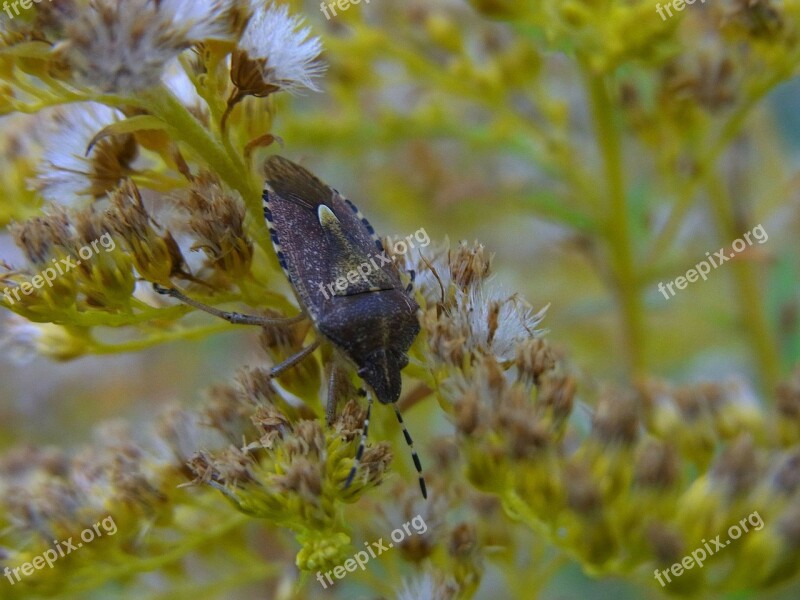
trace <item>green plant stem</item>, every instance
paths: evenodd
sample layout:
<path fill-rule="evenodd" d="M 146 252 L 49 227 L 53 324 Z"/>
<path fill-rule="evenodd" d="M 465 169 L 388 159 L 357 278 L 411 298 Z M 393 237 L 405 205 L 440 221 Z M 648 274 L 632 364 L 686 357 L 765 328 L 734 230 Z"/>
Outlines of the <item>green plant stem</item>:
<path fill-rule="evenodd" d="M 765 79 L 752 87 L 745 101 L 730 115 L 717 136 L 706 148 L 696 161 L 693 173 L 679 188 L 678 199 L 673 208 L 666 224 L 653 242 L 645 260 L 647 264 L 657 261 L 659 256 L 663 256 L 674 239 L 689 210 L 693 206 L 694 193 L 703 183 L 712 171 L 714 163 L 740 132 L 745 122 L 755 108 L 761 105 L 763 98 L 777 85 L 791 76 L 800 57 L 800 52 L 788 59 L 782 67 L 769 72 Z"/>
<path fill-rule="evenodd" d="M 97 588 L 104 583 L 125 578 L 142 572 L 153 571 L 180 560 L 196 549 L 210 546 L 214 541 L 222 538 L 233 530 L 241 527 L 247 522 L 247 517 L 235 513 L 232 517 L 221 523 L 202 531 L 187 541 L 173 546 L 161 555 L 149 556 L 138 559 L 131 556 L 125 556 L 126 560 L 119 567 L 108 567 L 101 570 L 101 577 L 87 577 L 70 589 L 71 593 L 83 592 Z"/>
<path fill-rule="evenodd" d="M 237 326 L 224 322 L 218 324 L 202 327 L 182 329 L 165 333 L 161 333 L 147 338 L 134 340 L 117 344 L 107 344 L 93 340 L 90 349 L 91 353 L 96 355 L 119 354 L 129 352 L 136 352 L 167 343 L 183 340 L 191 340 L 202 339 L 218 333 L 233 330 Z"/>
<path fill-rule="evenodd" d="M 747 330 L 759 368 L 761 381 L 769 393 L 775 389 L 780 379 L 780 360 L 777 341 L 767 319 L 764 301 L 760 292 L 761 287 L 753 264 L 747 260 L 733 260 L 731 266 L 734 278 L 741 317 Z M 709 174 L 708 185 L 709 196 L 717 223 L 723 247 L 730 244 L 745 232 L 738 230 L 736 221 L 726 189 L 716 170 Z"/>
<path fill-rule="evenodd" d="M 626 360 L 629 376 L 636 378 L 644 374 L 644 314 L 634 259 L 633 243 L 623 178 L 621 143 L 618 129 L 613 122 L 614 116 L 612 103 L 606 88 L 604 76 L 592 73 L 586 61 L 582 61 L 583 71 L 596 131 L 597 143 L 603 162 L 607 202 L 605 234 L 610 248 L 614 275 L 614 285 L 620 307 Z"/>
<path fill-rule="evenodd" d="M 269 233 L 263 218 L 263 210 L 261 202 L 262 189 L 255 184 L 243 162 L 230 154 L 226 149 L 188 110 L 174 95 L 169 89 L 162 85 L 144 93 L 141 102 L 152 114 L 160 118 L 169 125 L 176 138 L 184 142 L 213 169 L 232 188 L 240 193 L 251 216 L 254 226 L 258 230 L 254 236 L 257 242 L 269 256 L 273 251 L 269 243 Z"/>

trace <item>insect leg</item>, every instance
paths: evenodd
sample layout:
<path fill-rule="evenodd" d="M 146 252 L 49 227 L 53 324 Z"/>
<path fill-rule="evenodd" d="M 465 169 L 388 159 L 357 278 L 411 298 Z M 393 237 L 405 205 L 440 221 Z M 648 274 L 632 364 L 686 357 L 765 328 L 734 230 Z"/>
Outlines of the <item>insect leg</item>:
<path fill-rule="evenodd" d="M 332 424 L 336 416 L 338 402 L 346 389 L 344 377 L 344 372 L 339 366 L 334 363 L 331 368 L 328 385 L 328 392 L 326 410 L 326 421 L 329 427 Z"/>
<path fill-rule="evenodd" d="M 167 288 L 157 284 L 153 284 L 154 289 L 157 293 L 170 296 L 188 305 L 210 314 L 228 321 L 233 324 L 265 326 L 287 325 L 299 322 L 307 318 L 306 314 L 302 313 L 294 317 L 284 318 L 272 318 L 225 311 L 206 305 L 190 298 L 175 288 Z"/>
<path fill-rule="evenodd" d="M 368 393 L 368 398 L 367 411 L 362 430 L 359 446 L 355 456 L 354 462 L 344 486 L 344 490 L 348 488 L 352 482 L 355 476 L 361 460 L 365 447 L 368 433 L 372 404 L 372 395 Z"/>
<path fill-rule="evenodd" d="M 398 421 L 402 428 L 405 439 L 411 450 L 413 461 L 419 477 L 419 483 L 423 498 L 427 499 L 427 493 L 425 481 L 422 473 L 422 469 L 420 461 L 413 444 L 413 441 L 405 425 L 400 412 L 396 404 L 392 404 Z"/>
<path fill-rule="evenodd" d="M 277 377 L 285 371 L 291 368 L 300 362 L 315 350 L 320 344 L 320 340 L 315 340 L 313 343 L 294 354 L 272 368 L 270 372 L 270 377 Z"/>

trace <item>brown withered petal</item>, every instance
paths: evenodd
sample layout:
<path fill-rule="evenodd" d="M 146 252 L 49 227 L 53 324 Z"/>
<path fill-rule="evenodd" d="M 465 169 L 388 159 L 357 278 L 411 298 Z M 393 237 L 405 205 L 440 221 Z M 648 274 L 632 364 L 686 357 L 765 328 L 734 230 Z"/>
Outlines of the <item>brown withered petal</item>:
<path fill-rule="evenodd" d="M 225 191 L 218 177 L 205 169 L 195 177 L 190 192 L 179 199 L 179 204 L 189 216 L 188 225 L 197 240 L 192 249 L 201 249 L 207 256 L 212 266 L 233 278 L 240 277 L 249 271 L 253 253 L 253 245 L 246 235 L 244 226 L 245 216 L 244 202 Z"/>
<path fill-rule="evenodd" d="M 39 471 L 49 475 L 60 476 L 66 474 L 69 464 L 69 459 L 61 449 L 53 447 L 44 447 L 29 445 L 13 446 L 0 457 L 0 474 L 5 478 L 14 479 L 21 478 Z"/>
<path fill-rule="evenodd" d="M 357 401 L 352 399 L 347 402 L 334 421 L 333 426 L 337 434 L 348 441 L 360 436 L 366 412 Z"/>
<path fill-rule="evenodd" d="M 78 234 L 78 239 L 82 245 L 88 244 L 95 240 L 97 240 L 108 231 L 104 228 L 104 214 L 96 209 L 94 204 L 87 209 L 79 211 L 74 215 L 74 222 L 75 228 Z"/>
<path fill-rule="evenodd" d="M 458 322 L 448 317 L 446 313 L 439 314 L 437 310 L 433 308 L 425 311 L 422 320 L 422 326 L 427 334 L 429 347 L 434 356 L 446 364 L 461 366 L 465 358 L 465 345 L 468 335 L 463 322 Z"/>
<path fill-rule="evenodd" d="M 189 465 L 199 477 L 202 473 L 204 479 L 210 475 L 210 479 L 205 479 L 227 486 L 236 486 L 257 481 L 252 471 L 254 460 L 249 453 L 234 446 L 230 446 L 212 457 L 201 454 L 189 461 Z"/>
<path fill-rule="evenodd" d="M 652 523 L 646 527 L 646 537 L 652 549 L 658 564 L 665 565 L 669 565 L 680 560 L 685 553 L 685 543 L 680 533 L 667 525 L 662 523 Z"/>
<path fill-rule="evenodd" d="M 427 536 L 417 535 L 413 535 L 405 538 L 399 545 L 404 559 L 414 563 L 418 563 L 429 557 L 435 548 L 431 540 Z"/>
<path fill-rule="evenodd" d="M 459 558 L 465 558 L 469 556 L 477 546 L 477 531 L 474 523 L 466 522 L 462 522 L 453 529 L 448 540 L 448 551 L 450 555 Z"/>
<path fill-rule="evenodd" d="M 471 500 L 472 505 L 476 511 L 483 519 L 487 520 L 501 512 L 502 508 L 502 503 L 497 497 L 489 494 L 477 493 Z"/>
<path fill-rule="evenodd" d="M 688 420 L 693 421 L 718 409 L 724 402 L 726 394 L 724 388 L 720 385 L 712 383 L 703 383 L 679 388 L 673 392 L 673 397 L 681 412 L 682 416 Z"/>
<path fill-rule="evenodd" d="M 497 410 L 495 416 L 495 428 L 504 433 L 512 456 L 516 459 L 532 458 L 552 444 L 552 432 L 550 426 L 535 415 L 535 408 L 530 402 L 528 395 L 524 389 L 516 386 L 506 394 L 506 399 Z"/>
<path fill-rule="evenodd" d="M 215 474 L 211 459 L 209 455 L 205 453 L 199 453 L 189 459 L 186 464 L 190 471 L 194 474 L 195 478 L 194 483 L 208 483 L 212 481 Z"/>
<path fill-rule="evenodd" d="M 158 417 L 155 427 L 155 431 L 160 441 L 164 443 L 173 456 L 175 462 L 183 467 L 188 459 L 194 455 L 199 445 L 208 446 L 209 442 L 214 441 L 215 447 L 224 443 L 222 437 L 216 437 L 217 432 L 201 429 L 199 414 L 187 410 L 177 405 L 167 407 Z M 212 439 L 205 439 L 205 433 L 212 435 Z M 204 438 L 201 443 L 198 439 L 201 435 Z"/>
<path fill-rule="evenodd" d="M 289 457 L 300 456 L 309 456 L 324 457 L 326 452 L 326 445 L 325 436 L 321 425 L 318 421 L 312 420 L 302 420 L 294 424 L 293 435 L 287 437 L 284 446 L 285 451 Z"/>
<path fill-rule="evenodd" d="M 273 480 L 277 488 L 285 493 L 290 492 L 298 495 L 310 502 L 318 502 L 322 493 L 322 465 L 317 462 L 313 462 L 303 457 L 299 457 L 292 461 L 285 474 L 277 476 Z"/>
<path fill-rule="evenodd" d="M 476 243 L 471 246 L 464 242 L 460 242 L 458 248 L 449 255 L 452 279 L 457 286 L 463 289 L 467 289 L 484 280 L 490 274 L 492 257 L 487 253 L 483 245 Z"/>
<path fill-rule="evenodd" d="M 391 446 L 388 442 L 380 442 L 366 449 L 363 454 L 359 469 L 359 474 L 355 479 L 361 479 L 366 473 L 366 480 L 371 485 L 376 485 L 382 481 L 388 470 L 393 458 Z"/>
<path fill-rule="evenodd" d="M 586 515 L 595 512 L 601 508 L 602 504 L 602 496 L 599 488 L 597 484 L 593 479 L 589 468 L 582 464 L 570 464 L 565 468 L 564 475 L 564 481 L 566 490 L 568 506 L 574 511 L 580 514 Z"/>
<path fill-rule="evenodd" d="M 780 417 L 788 420 L 795 421 L 800 420 L 800 372 L 797 372 L 791 380 L 781 383 L 778 387 L 776 392 L 777 398 L 776 407 Z"/>
<path fill-rule="evenodd" d="M 731 104 L 737 97 L 736 91 L 733 65 L 728 58 L 719 59 L 702 55 L 697 57 L 678 59 L 663 68 L 661 75 L 661 93 L 663 102 L 686 101 L 692 101 L 712 112 L 717 111 Z"/>
<path fill-rule="evenodd" d="M 89 175 L 91 186 L 89 193 L 96 198 L 101 198 L 116 187 L 125 178 L 133 172 L 131 166 L 137 157 L 139 152 L 138 145 L 133 135 L 123 134 L 105 138 L 97 143 L 93 148 L 91 156 L 91 171 Z"/>
<path fill-rule="evenodd" d="M 783 539 L 786 540 L 786 544 L 790 550 L 796 550 L 800 548 L 800 504 L 795 496 L 795 499 L 784 512 L 777 524 L 775 528 Z"/>
<path fill-rule="evenodd" d="M 236 87 L 240 98 L 249 95 L 257 97 L 265 97 L 279 90 L 280 86 L 273 83 L 271 77 L 265 77 L 268 61 L 263 58 L 251 59 L 245 51 L 237 50 L 232 53 L 231 64 L 231 81 Z"/>
<path fill-rule="evenodd" d="M 789 549 L 794 550 L 800 549 L 800 503 L 795 500 L 784 512 L 775 527 L 779 534 L 786 542 Z"/>
<path fill-rule="evenodd" d="M 178 244 L 170 231 L 166 231 L 162 237 L 162 239 L 167 250 L 171 266 L 170 276 L 187 276 L 186 263 L 182 253 Z M 191 275 L 187 277 L 191 280 Z"/>
<path fill-rule="evenodd" d="M 679 473 L 679 457 L 676 451 L 670 444 L 656 440 L 648 440 L 643 446 L 638 449 L 634 472 L 634 480 L 641 485 L 661 489 L 669 487 L 677 481 Z"/>
<path fill-rule="evenodd" d="M 257 406 L 265 404 L 271 404 L 276 397 L 276 391 L 273 385 L 269 369 L 255 368 L 244 368 L 237 371 L 236 382 L 241 388 L 244 399 L 254 405 Z"/>
<path fill-rule="evenodd" d="M 466 435 L 472 435 L 482 423 L 488 424 L 486 420 L 482 418 L 481 402 L 477 390 L 469 389 L 463 394 L 454 405 L 455 415 L 455 423 L 458 431 Z"/>
<path fill-rule="evenodd" d="M 711 469 L 711 475 L 720 485 L 724 486 L 729 495 L 736 496 L 749 490 L 755 485 L 759 478 L 761 470 L 757 456 L 754 440 L 751 434 L 747 433 L 739 436 L 733 443 L 726 447 Z"/>
<path fill-rule="evenodd" d="M 201 424 L 212 428 L 220 432 L 231 443 L 240 443 L 244 435 L 252 430 L 251 409 L 243 403 L 237 390 L 228 385 L 216 385 L 209 390 L 209 399 L 201 413 Z"/>
<path fill-rule="evenodd" d="M 505 372 L 502 368 L 497 360 L 492 356 L 485 356 L 481 358 L 480 371 L 480 375 L 489 392 L 490 400 L 495 406 L 501 402 L 508 387 L 508 382 L 505 376 Z"/>
<path fill-rule="evenodd" d="M 151 220 L 144 206 L 141 194 L 137 186 L 131 180 L 126 180 L 110 198 L 111 209 L 107 212 L 107 224 L 121 235 L 135 235 L 143 238 L 151 231 Z"/>
<path fill-rule="evenodd" d="M 733 9 L 724 15 L 721 25 L 725 27 L 731 25 L 737 25 L 744 28 L 747 32 L 755 37 L 769 37 L 776 34 L 784 28 L 783 16 L 770 0 L 735 0 Z"/>
<path fill-rule="evenodd" d="M 515 363 L 521 380 L 532 383 L 537 384 L 544 373 L 552 370 L 555 366 L 555 359 L 549 346 L 542 338 L 530 338 L 519 343 L 516 348 L 516 354 Z"/>
<path fill-rule="evenodd" d="M 66 211 L 59 207 L 53 206 L 50 214 L 12 225 L 10 229 L 13 238 L 17 246 L 21 249 L 28 260 L 35 265 L 40 265 L 48 261 L 51 257 L 55 247 L 67 249 L 74 245 L 74 236 L 71 220 Z"/>
<path fill-rule="evenodd" d="M 536 401 L 537 409 L 541 412 L 550 412 L 555 422 L 560 423 L 567 419 L 572 411 L 577 385 L 575 378 L 568 376 L 560 376 L 552 374 L 547 374 L 540 380 Z"/>
<path fill-rule="evenodd" d="M 35 26 L 37 30 L 53 36 L 47 38 L 50 42 L 62 37 L 64 24 L 77 16 L 77 6 L 75 0 L 51 0 L 38 6 L 35 15 Z"/>
<path fill-rule="evenodd" d="M 779 492 L 788 496 L 794 494 L 796 490 L 800 488 L 800 449 L 795 449 L 790 451 L 781 459 L 773 478 L 773 485 Z"/>
<path fill-rule="evenodd" d="M 165 285 L 171 285 L 170 278 L 176 276 L 192 279 L 185 271 L 185 261 L 177 243 L 168 230 L 162 236 L 156 231 L 157 223 L 152 219 L 144 205 L 140 191 L 132 181 L 126 180 L 110 195 L 110 206 L 105 215 L 104 223 L 107 228 L 116 233 L 124 240 L 130 249 L 137 270 L 145 279 Z"/>
<path fill-rule="evenodd" d="M 639 408 L 634 394 L 623 392 L 612 393 L 607 391 L 598 402 L 593 418 L 592 429 L 592 435 L 604 443 L 609 443 L 627 445 L 633 444 L 638 438 L 640 426 L 639 413 Z"/>
<path fill-rule="evenodd" d="M 434 462 L 434 470 L 438 472 L 443 472 L 459 464 L 460 454 L 458 445 L 456 439 L 452 436 L 443 436 L 435 439 L 428 445 L 429 453 Z"/>
<path fill-rule="evenodd" d="M 295 350 L 302 341 L 302 336 L 306 333 L 301 333 L 297 327 L 275 326 L 266 326 L 261 328 L 259 336 L 259 342 L 262 348 L 270 355 L 272 350 L 285 354 Z M 266 309 L 260 312 L 263 316 L 271 318 L 280 318 L 285 316 L 276 311 Z"/>
<path fill-rule="evenodd" d="M 269 449 L 273 447 L 276 440 L 283 437 L 291 428 L 289 419 L 283 414 L 273 405 L 269 403 L 257 407 L 255 413 L 250 417 L 259 434 L 259 444 L 263 447 Z"/>

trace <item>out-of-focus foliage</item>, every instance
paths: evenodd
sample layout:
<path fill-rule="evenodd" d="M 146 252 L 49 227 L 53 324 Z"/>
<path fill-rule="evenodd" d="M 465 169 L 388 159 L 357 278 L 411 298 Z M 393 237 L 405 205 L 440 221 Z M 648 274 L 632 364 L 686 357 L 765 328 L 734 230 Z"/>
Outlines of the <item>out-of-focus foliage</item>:
<path fill-rule="evenodd" d="M 0 111 L 3 115 L 0 221 L 22 256 L 0 263 L 1 347 L 79 365 L 90 357 L 155 353 L 171 341 L 205 361 L 203 341 L 237 328 L 153 293 L 152 284 L 179 287 L 198 301 L 242 312 L 293 315 L 298 311 L 263 224 L 260 165 L 278 146 L 357 202 L 380 232 L 403 236 L 422 227 L 435 238 L 451 238 L 403 257 L 404 271 L 415 271 L 422 330 L 404 374 L 403 410 L 426 468 L 431 499 L 422 501 L 392 410 L 373 409 L 371 439 L 352 487 L 344 489 L 366 415 L 353 392 L 330 427 L 324 417 L 330 347 L 274 380 L 265 366 L 243 368 L 205 394 L 189 378 L 181 403 L 142 417 L 118 398 L 149 374 L 129 374 L 110 390 L 92 391 L 127 408 L 131 425 L 97 425 L 97 437 L 80 450 L 28 443 L 3 430 L 8 447 L 0 461 L 0 567 L 13 569 L 110 514 L 119 530 L 18 581 L 0 577 L 0 598 L 335 597 L 464 598 L 724 596 L 796 593 L 800 555 L 800 380 L 791 374 L 799 355 L 796 173 L 782 116 L 800 57 L 800 3 L 793 0 L 707 0 L 662 17 L 653 1 L 367 0 L 346 9 L 328 4 L 250 0 L 53 0 L 2 21 Z M 662 587 L 654 576 L 754 513 L 763 524 Z M 324 574 L 418 515 L 428 527 L 324 588 Z M 671 298 L 659 289 L 758 226 L 768 234 Z M 305 325 L 262 331 L 260 359 L 276 364 L 315 337 Z M 532 305 L 548 305 L 546 343 Z M 30 286 L 50 270 L 53 286 Z"/>

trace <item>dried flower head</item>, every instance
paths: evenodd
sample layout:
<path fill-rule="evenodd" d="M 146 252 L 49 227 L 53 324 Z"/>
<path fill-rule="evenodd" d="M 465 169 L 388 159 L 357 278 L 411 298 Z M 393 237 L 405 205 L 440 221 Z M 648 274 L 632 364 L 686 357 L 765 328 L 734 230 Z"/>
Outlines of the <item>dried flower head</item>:
<path fill-rule="evenodd" d="M 262 4 L 248 22 L 232 60 L 231 79 L 241 94 L 263 97 L 278 90 L 295 91 L 306 88 L 319 92 L 314 80 L 324 72 L 324 66 L 318 59 L 322 49 L 320 39 L 310 36 L 310 29 L 303 26 L 303 18 L 289 15 L 287 6 Z"/>
<path fill-rule="evenodd" d="M 117 111 L 96 103 L 88 103 L 58 111 L 53 120 L 53 125 L 45 139 L 45 151 L 34 184 L 47 200 L 59 203 L 71 203 L 76 197 L 85 196 L 99 198 L 115 188 L 122 179 L 132 173 L 132 164 L 138 156 L 138 147 L 133 135 L 127 134 L 106 137 L 89 148 L 96 135 L 104 128 L 120 120 L 123 116 Z"/>
<path fill-rule="evenodd" d="M 171 286 L 170 279 L 173 275 L 182 275 L 185 263 L 179 247 L 169 231 L 159 234 L 156 230 L 157 225 L 145 208 L 141 194 L 137 186 L 127 179 L 110 197 L 110 207 L 106 214 L 105 221 L 106 226 L 120 236 L 126 243 L 129 248 L 137 270 L 143 278 L 151 282 Z"/>
<path fill-rule="evenodd" d="M 205 39 L 227 39 L 233 36 L 227 14 L 230 2 L 221 0 L 199 2 L 191 0 L 96 0 L 85 4 L 76 16 L 64 26 L 65 40 L 57 47 L 60 54 L 71 70 L 76 81 L 99 91 L 130 95 L 159 84 L 166 65 L 184 50 Z"/>
<path fill-rule="evenodd" d="M 207 171 L 202 171 L 194 180 L 189 194 L 180 200 L 180 204 L 189 216 L 189 226 L 198 241 L 193 245 L 192 250 L 202 249 L 213 267 L 226 277 L 236 280 L 248 273 L 253 255 L 253 246 L 246 234 L 244 226 L 245 208 L 241 200 L 224 190 L 218 177 Z"/>
<path fill-rule="evenodd" d="M 71 248 L 74 230 L 68 213 L 62 208 L 58 206 L 53 206 L 51 214 L 40 217 L 35 217 L 22 223 L 14 224 L 10 230 L 16 244 L 23 252 L 25 256 L 33 265 L 40 266 L 49 261 L 54 255 L 55 251 L 59 249 L 63 251 Z"/>
<path fill-rule="evenodd" d="M 434 576 L 430 572 L 426 572 L 421 575 L 404 582 L 403 587 L 396 596 L 397 600 L 418 600 L 422 598 L 432 600 L 452 600 L 457 597 L 459 589 L 458 585 L 451 578 L 440 575 Z"/>
<path fill-rule="evenodd" d="M 237 47 L 232 54 L 230 74 L 234 89 L 228 101 L 227 109 L 223 118 L 223 126 L 234 107 L 247 96 L 262 98 L 281 90 L 295 92 L 304 89 L 320 91 L 313 80 L 323 74 L 325 65 L 318 60 L 322 49 L 320 40 L 310 35 L 310 29 L 303 26 L 303 18 L 289 15 L 287 6 L 275 5 L 261 5 L 256 8 L 245 28 Z"/>

